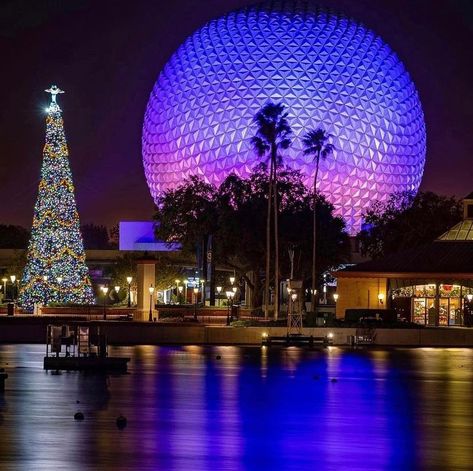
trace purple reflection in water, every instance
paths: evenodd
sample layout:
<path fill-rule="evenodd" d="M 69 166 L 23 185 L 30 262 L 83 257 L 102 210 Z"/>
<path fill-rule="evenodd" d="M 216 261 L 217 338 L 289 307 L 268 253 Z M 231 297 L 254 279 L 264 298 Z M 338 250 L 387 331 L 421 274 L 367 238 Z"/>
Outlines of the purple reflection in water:
<path fill-rule="evenodd" d="M 176 470 L 332 470 L 470 469 L 473 453 L 469 444 L 473 435 L 473 411 L 471 405 L 473 352 L 466 349 L 449 350 L 445 349 L 364 350 L 356 351 L 334 348 L 318 351 L 301 350 L 296 348 L 282 349 L 223 347 L 115 347 L 111 353 L 133 356 L 129 375 L 110 377 L 67 372 L 57 376 L 42 371 L 43 346 L 0 346 L 0 367 L 6 367 L 9 374 L 4 395 L 0 397 L 0 469 L 151 469 Z M 127 429 L 119 431 L 114 420 L 121 412 L 129 419 Z M 75 422 L 72 417 L 78 409 L 85 414 L 84 422 Z"/>

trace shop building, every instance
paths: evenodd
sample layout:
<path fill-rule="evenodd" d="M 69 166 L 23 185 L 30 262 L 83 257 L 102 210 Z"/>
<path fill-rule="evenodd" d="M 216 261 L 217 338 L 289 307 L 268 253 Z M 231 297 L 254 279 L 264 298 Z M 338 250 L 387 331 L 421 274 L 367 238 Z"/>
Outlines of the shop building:
<path fill-rule="evenodd" d="M 473 300 L 473 192 L 464 199 L 464 219 L 430 244 L 396 253 L 381 259 L 358 264 L 334 273 L 337 280 L 337 297 L 336 316 L 343 319 L 346 309 L 394 309 L 400 318 L 423 325 L 438 326 L 459 326 L 472 324 Z"/>

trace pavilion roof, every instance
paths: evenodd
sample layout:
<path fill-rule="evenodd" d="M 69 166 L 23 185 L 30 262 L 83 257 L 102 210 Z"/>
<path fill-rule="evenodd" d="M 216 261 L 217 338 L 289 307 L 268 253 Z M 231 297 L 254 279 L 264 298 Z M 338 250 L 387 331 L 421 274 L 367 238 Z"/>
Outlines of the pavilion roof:
<path fill-rule="evenodd" d="M 335 276 L 354 273 L 362 273 L 366 276 L 367 273 L 394 273 L 403 274 L 401 273 L 450 274 L 471 273 L 473 278 L 473 241 L 447 240 L 437 240 L 432 243 L 422 246 L 402 251 L 388 255 L 381 259 L 369 261 L 345 268 L 345 269 L 334 273 Z"/>

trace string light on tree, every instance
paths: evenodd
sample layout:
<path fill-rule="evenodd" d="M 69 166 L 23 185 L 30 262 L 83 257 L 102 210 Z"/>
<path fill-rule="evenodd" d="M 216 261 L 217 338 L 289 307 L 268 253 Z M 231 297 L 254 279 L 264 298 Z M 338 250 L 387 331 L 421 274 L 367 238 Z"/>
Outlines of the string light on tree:
<path fill-rule="evenodd" d="M 69 165 L 67 144 L 63 126 L 62 111 L 57 102 L 57 95 L 65 92 L 54 85 L 45 91 L 51 94 L 51 102 L 46 111 L 46 140 L 43 152 L 43 160 L 38 195 L 34 211 L 33 223 L 27 256 L 27 262 L 21 282 L 19 304 L 24 308 L 32 310 L 34 303 L 53 303 L 93 304 L 95 301 L 85 260 L 85 253 L 80 228 L 79 216 L 77 212 L 71 171 Z"/>

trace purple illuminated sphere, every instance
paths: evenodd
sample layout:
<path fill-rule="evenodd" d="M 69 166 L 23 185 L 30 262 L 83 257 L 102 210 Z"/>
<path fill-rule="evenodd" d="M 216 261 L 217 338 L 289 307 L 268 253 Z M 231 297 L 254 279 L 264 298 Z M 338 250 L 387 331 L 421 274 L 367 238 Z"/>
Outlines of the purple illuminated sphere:
<path fill-rule="evenodd" d="M 376 34 L 352 20 L 318 8 L 305 1 L 267 2 L 230 13 L 205 25 L 186 40 L 173 55 L 160 74 L 149 99 L 144 121 L 142 144 L 144 169 L 152 196 L 156 200 L 164 190 L 176 188 L 187 177 L 196 174 L 217 185 L 232 171 L 243 177 L 248 175 L 259 160 L 249 141 L 255 133 L 254 115 L 267 101 L 281 102 L 286 105 L 294 134 L 293 145 L 284 154 L 284 163 L 302 171 L 307 185 L 311 186 L 315 169 L 311 156 L 303 156 L 301 138 L 309 130 L 320 126 L 333 136 L 334 154 L 320 163 L 319 188 L 334 205 L 337 214 L 343 216 L 351 233 L 359 231 L 362 213 L 374 200 L 385 200 L 391 193 L 406 190 L 417 191 L 423 174 L 426 148 L 425 124 L 418 94 L 406 70 L 395 53 Z"/>

